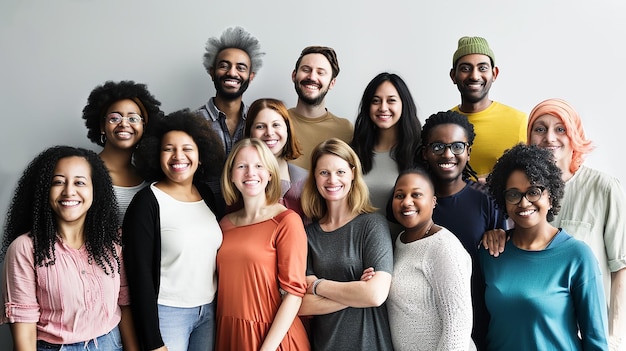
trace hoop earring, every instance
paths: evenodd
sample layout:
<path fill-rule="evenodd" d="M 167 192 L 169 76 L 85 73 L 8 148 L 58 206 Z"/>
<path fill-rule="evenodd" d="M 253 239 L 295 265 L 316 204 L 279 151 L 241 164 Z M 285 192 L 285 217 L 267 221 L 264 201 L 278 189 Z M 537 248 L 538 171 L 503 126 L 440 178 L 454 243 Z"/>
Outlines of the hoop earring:
<path fill-rule="evenodd" d="M 105 144 L 106 140 L 106 137 L 105 133 L 101 133 L 100 140 L 102 144 Z"/>

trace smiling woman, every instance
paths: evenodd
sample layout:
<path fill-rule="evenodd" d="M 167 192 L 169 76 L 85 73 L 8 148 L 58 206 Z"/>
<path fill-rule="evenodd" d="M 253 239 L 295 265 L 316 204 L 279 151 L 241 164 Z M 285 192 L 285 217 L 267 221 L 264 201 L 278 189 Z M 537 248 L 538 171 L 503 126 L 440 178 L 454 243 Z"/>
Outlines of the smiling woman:
<path fill-rule="evenodd" d="M 281 195 L 280 173 L 276 158 L 262 140 L 255 138 L 244 138 L 235 145 L 226 162 L 221 181 L 226 204 L 231 205 L 240 200 L 243 204 L 242 208 L 225 216 L 220 223 L 225 238 L 217 257 L 217 265 L 219 276 L 217 315 L 218 324 L 216 350 L 310 350 L 305 329 L 297 314 L 306 290 L 305 272 L 306 260 L 306 237 L 302 222 L 298 215 L 278 202 Z"/>
<path fill-rule="evenodd" d="M 134 322 L 141 347 L 147 350 L 161 349 L 178 350 L 213 348 L 215 331 L 214 311 L 215 307 L 214 299 L 217 288 L 215 258 L 222 241 L 222 233 L 217 223 L 223 211 L 217 207 L 210 189 L 203 182 L 211 176 L 215 177 L 223 162 L 223 154 L 220 140 L 205 119 L 186 109 L 169 114 L 156 124 L 140 143 L 136 157 L 139 174 L 152 183 L 136 194 L 128 208 L 123 225 L 124 252 L 129 258 L 126 262 Z"/>
<path fill-rule="evenodd" d="M 490 255 L 486 249 L 480 249 L 479 258 L 485 289 L 485 300 L 490 319 L 486 337 L 487 349 L 492 350 L 529 349 L 570 349 L 574 345 L 583 350 L 608 350 L 608 335 L 607 312 L 600 270 L 591 250 L 586 244 L 571 237 L 564 228 L 556 228 L 549 223 L 560 211 L 564 185 L 558 168 L 550 151 L 534 146 L 518 144 L 499 158 L 487 180 L 489 190 L 499 208 L 504 209 L 516 226 L 508 232 L 510 237 L 505 246 L 505 250 L 497 258 Z"/>
<path fill-rule="evenodd" d="M 123 219 L 126 209 L 135 194 L 148 184 L 138 175 L 132 160 L 133 154 L 148 127 L 155 121 L 161 117 L 160 102 L 154 98 L 147 89 L 146 85 L 128 81 L 117 82 L 109 81 L 92 90 L 88 98 L 87 104 L 84 108 L 82 117 L 88 130 L 88 138 L 93 142 L 103 147 L 100 157 L 104 162 L 112 179 L 119 207 L 119 214 L 120 224 Z"/>
<path fill-rule="evenodd" d="M 301 203 L 301 190 L 308 175 L 308 171 L 287 161 L 296 160 L 302 156 L 301 148 L 290 116 L 284 103 L 279 100 L 266 98 L 257 100 L 250 105 L 246 122 L 245 136 L 261 139 L 273 153 L 278 163 L 281 187 L 281 196 L 278 202 L 286 207 L 293 210 L 300 215 L 304 223 L 311 222 L 304 214 Z"/>
<path fill-rule="evenodd" d="M 122 350 L 122 340 L 126 349 L 135 349 L 133 328 L 128 321 L 129 314 L 127 309 L 129 302 L 122 258 L 121 241 L 118 233 L 117 208 L 110 177 L 102 161 L 93 151 L 59 145 L 44 151 L 30 163 L 19 182 L 7 219 L 0 258 L 5 262 L 2 284 L 4 307 L 0 322 L 10 323 L 15 350 L 74 348 L 102 348 L 108 350 Z"/>

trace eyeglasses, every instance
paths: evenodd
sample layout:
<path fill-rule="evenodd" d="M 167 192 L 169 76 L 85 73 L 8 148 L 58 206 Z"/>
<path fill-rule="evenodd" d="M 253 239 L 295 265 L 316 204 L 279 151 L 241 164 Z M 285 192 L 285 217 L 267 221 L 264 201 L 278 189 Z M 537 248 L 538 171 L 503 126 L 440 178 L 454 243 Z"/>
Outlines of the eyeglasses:
<path fill-rule="evenodd" d="M 143 119 L 144 118 L 135 113 L 129 113 L 128 116 L 122 116 L 121 114 L 117 113 L 109 113 L 105 118 L 106 121 L 110 124 L 116 125 L 121 123 L 125 118 L 129 124 L 137 124 L 142 123 Z"/>
<path fill-rule="evenodd" d="M 512 205 L 516 205 L 520 203 L 523 197 L 527 199 L 531 203 L 538 201 L 542 197 L 544 190 L 545 192 L 545 187 L 541 186 L 532 186 L 527 191 L 523 193 L 515 189 L 509 189 L 504 191 L 504 197 L 506 202 Z"/>
<path fill-rule="evenodd" d="M 446 149 L 449 147 L 453 155 L 458 155 L 462 154 L 465 150 L 466 146 L 470 146 L 467 142 L 463 142 L 457 141 L 458 142 L 449 143 L 447 144 L 438 142 L 432 143 L 427 145 L 435 155 L 440 155 L 444 154 Z"/>

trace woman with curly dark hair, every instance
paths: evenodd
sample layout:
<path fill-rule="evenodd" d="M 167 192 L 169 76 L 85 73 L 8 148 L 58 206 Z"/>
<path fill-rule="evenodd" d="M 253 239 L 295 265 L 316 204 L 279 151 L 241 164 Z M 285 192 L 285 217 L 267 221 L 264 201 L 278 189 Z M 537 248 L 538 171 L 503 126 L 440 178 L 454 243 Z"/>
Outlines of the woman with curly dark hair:
<path fill-rule="evenodd" d="M 363 177 L 368 187 L 372 204 L 384 215 L 387 202 L 392 192 L 395 180 L 400 171 L 414 167 L 419 163 L 420 157 L 418 151 L 421 141 L 420 133 L 421 123 L 418 117 L 416 105 L 406 83 L 396 74 L 384 72 L 379 74 L 371 80 L 365 89 L 360 103 L 359 112 L 357 116 L 351 145 L 360 159 L 363 169 Z M 402 228 L 398 225 L 391 225 L 392 234 L 397 234 Z"/>
<path fill-rule="evenodd" d="M 218 222 L 224 209 L 217 209 L 212 193 L 205 182 L 210 177 L 216 177 L 221 173 L 224 157 L 221 141 L 204 118 L 186 109 L 171 113 L 153 126 L 140 143 L 136 155 L 138 173 L 151 184 L 137 193 L 128 207 L 123 225 L 124 254 L 128 257 L 126 261 L 134 321 L 140 345 L 145 350 L 212 350 L 215 332 L 214 314 L 215 306 L 214 299 L 217 286 L 216 265 L 216 255 L 222 241 L 222 234 Z"/>
<path fill-rule="evenodd" d="M 127 349 L 134 349 L 129 342 L 134 339 L 132 326 L 124 316 L 130 316 L 122 310 L 129 304 L 128 293 L 122 261 L 116 200 L 108 172 L 98 155 L 88 150 L 66 146 L 56 146 L 43 151 L 28 166 L 20 179 L 7 215 L 1 257 L 4 261 L 3 297 L 5 302 L 1 321 L 10 323 L 16 350 L 54 349 L 62 346 L 69 350 L 98 347 L 102 350 L 122 350 L 120 332 Z"/>
<path fill-rule="evenodd" d="M 87 104 L 84 108 L 82 117 L 88 130 L 87 136 L 93 142 L 103 147 L 100 156 L 109 171 L 113 184 L 119 207 L 119 220 L 122 221 L 125 212 L 133 196 L 147 184 L 137 173 L 132 161 L 133 153 L 142 137 L 147 126 L 151 125 L 152 120 L 161 117 L 160 103 L 147 89 L 146 85 L 129 80 L 119 82 L 107 81 L 104 85 L 100 85 L 93 89 L 88 98 Z"/>
<path fill-rule="evenodd" d="M 510 238 L 505 245 L 505 250 L 496 259 L 485 248 L 479 251 L 480 266 L 485 282 L 485 300 L 490 319 L 486 338 L 487 350 L 607 350 L 607 314 L 601 274 L 596 260 L 590 248 L 583 242 L 573 238 L 563 229 L 554 227 L 549 223 L 560 210 L 564 186 L 560 170 L 554 162 L 554 158 L 550 150 L 519 144 L 503 154 L 497 162 L 487 180 L 489 191 L 499 208 L 504 209 L 515 226 L 507 233 Z"/>

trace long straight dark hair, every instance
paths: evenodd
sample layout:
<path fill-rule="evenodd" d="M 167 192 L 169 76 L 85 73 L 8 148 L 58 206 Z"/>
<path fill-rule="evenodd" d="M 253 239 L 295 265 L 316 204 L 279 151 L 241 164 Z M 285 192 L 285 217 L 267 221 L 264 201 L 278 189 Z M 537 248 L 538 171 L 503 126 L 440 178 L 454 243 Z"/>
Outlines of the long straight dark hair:
<path fill-rule="evenodd" d="M 397 138 L 395 146 L 391 150 L 391 156 L 396 162 L 399 171 L 414 167 L 419 164 L 420 160 L 418 149 L 421 144 L 421 123 L 417 114 L 417 108 L 412 96 L 405 82 L 396 74 L 384 72 L 379 74 L 370 81 L 363 94 L 360 104 L 359 111 L 355 124 L 352 146 L 361 161 L 364 174 L 370 173 L 373 166 L 374 148 L 379 138 L 379 130 L 370 117 L 370 106 L 377 88 L 384 82 L 390 82 L 396 89 L 402 102 L 402 114 L 397 123 Z"/>

